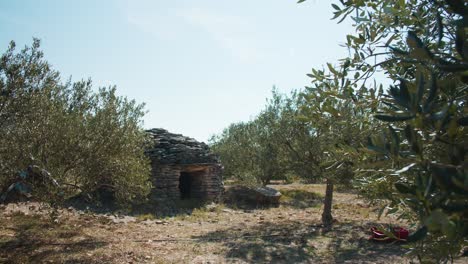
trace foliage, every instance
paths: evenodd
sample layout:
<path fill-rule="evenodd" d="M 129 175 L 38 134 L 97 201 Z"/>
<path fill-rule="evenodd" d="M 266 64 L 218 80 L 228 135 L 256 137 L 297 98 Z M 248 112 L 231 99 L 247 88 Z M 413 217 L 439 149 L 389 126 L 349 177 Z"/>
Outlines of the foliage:
<path fill-rule="evenodd" d="M 288 175 L 296 175 L 305 180 L 313 182 L 326 180 L 328 185 L 324 213 L 325 217 L 324 224 L 330 225 L 332 221 L 331 210 L 331 202 L 334 183 L 349 183 L 353 177 L 352 166 L 360 160 L 359 151 L 372 123 L 368 121 L 371 113 L 368 104 L 360 103 L 361 97 L 374 96 L 365 90 L 355 93 L 350 89 L 348 84 L 341 86 L 341 79 L 337 79 L 338 75 L 326 75 L 324 71 L 315 71 L 309 76 L 314 79 L 315 87 L 309 87 L 302 91 L 293 91 L 290 96 L 280 94 L 274 90 L 272 97 L 263 111 L 254 119 L 247 123 L 233 124 L 224 130 L 223 134 L 212 140 L 212 147 L 221 157 L 227 175 L 231 175 L 245 183 L 258 183 L 267 184 L 270 179 L 283 179 Z M 343 96 L 343 89 L 347 89 L 348 93 Z"/>
<path fill-rule="evenodd" d="M 234 178 L 246 184 L 258 184 L 261 180 L 256 178 L 256 169 L 257 164 L 255 164 L 253 159 L 254 155 L 252 148 L 253 143 L 250 137 L 249 123 L 237 123 L 231 125 L 223 131 L 221 135 L 216 136 L 210 139 L 211 149 L 220 156 L 224 169 L 224 174 L 226 178 Z"/>
<path fill-rule="evenodd" d="M 302 93 L 305 102 L 301 109 L 301 114 L 299 118 L 308 122 L 316 148 L 321 154 L 315 156 L 316 164 L 320 171 L 319 176 L 326 180 L 327 185 L 322 218 L 322 223 L 326 226 L 331 226 L 333 221 L 332 212 L 332 204 L 334 184 L 350 182 L 354 175 L 353 168 L 367 157 L 362 151 L 362 142 L 366 135 L 376 128 L 376 124 L 369 122 L 372 111 L 375 107 L 375 102 L 367 99 L 376 97 L 375 90 L 368 90 L 364 88 L 355 91 L 356 85 L 347 78 L 350 62 L 346 60 L 340 69 L 331 64 L 327 64 L 328 71 L 312 69 L 312 73 L 307 75 L 312 78 L 313 87 L 307 87 Z"/>
<path fill-rule="evenodd" d="M 219 155 L 225 168 L 224 172 L 228 177 L 232 177 L 244 183 L 251 185 L 261 184 L 264 185 L 269 184 L 271 180 L 285 179 L 285 176 L 288 170 L 288 159 L 280 141 L 282 140 L 282 119 L 280 118 L 284 109 L 283 103 L 283 97 L 273 90 L 273 97 L 263 111 L 254 119 L 248 122 L 232 124 L 219 135 L 214 137 L 210 140 L 213 151 Z"/>
<path fill-rule="evenodd" d="M 395 212 L 400 208 L 410 208 L 414 214 L 404 214 L 400 216 L 419 221 L 419 227 L 410 240 L 417 242 L 414 249 L 421 261 L 430 258 L 439 262 L 449 261 L 466 242 L 468 231 L 467 211 L 468 203 L 468 175 L 466 171 L 466 112 L 468 59 L 468 7 L 465 1 L 458 0 L 436 1 L 370 1 L 357 0 L 353 1 L 341 1 L 342 6 L 334 5 L 335 17 L 341 21 L 349 15 L 355 21 L 357 34 L 347 36 L 347 47 L 353 53 L 343 64 L 348 63 L 361 89 L 368 87 L 368 79 L 382 71 L 393 83 L 385 95 L 378 100 L 378 112 L 374 118 L 390 124 L 380 134 L 369 138 L 367 147 L 379 155 L 374 172 L 366 177 L 367 184 L 365 191 L 385 183 L 379 190 L 384 190 L 385 197 L 391 200 L 390 212 Z"/>
<path fill-rule="evenodd" d="M 39 188 L 32 188 L 37 198 L 52 201 L 58 199 L 58 194 L 69 195 L 75 193 L 77 188 L 85 192 L 90 192 L 102 186 L 110 187 L 120 201 L 130 201 L 143 196 L 149 189 L 148 179 L 149 173 L 149 164 L 143 153 L 146 140 L 141 128 L 141 119 L 144 113 L 143 106 L 116 95 L 116 87 L 100 88 L 98 92 L 93 92 L 91 80 L 62 83 L 58 72 L 52 69 L 43 57 L 38 40 L 34 40 L 32 47 L 15 52 L 15 42 L 11 43 L 9 49 L 2 55 L 0 65 L 0 128 L 2 136 L 0 140 L 0 186 L 4 186 L 15 179 L 20 172 L 32 165 L 37 166 L 49 172 L 51 176 L 59 182 L 61 187 L 60 191 L 51 186 L 39 192 Z"/>

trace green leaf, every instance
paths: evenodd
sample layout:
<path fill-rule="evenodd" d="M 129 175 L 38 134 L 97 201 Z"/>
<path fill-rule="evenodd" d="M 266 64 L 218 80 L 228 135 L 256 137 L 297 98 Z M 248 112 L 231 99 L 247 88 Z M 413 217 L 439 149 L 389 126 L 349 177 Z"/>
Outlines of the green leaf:
<path fill-rule="evenodd" d="M 338 11 L 340 11 L 340 8 L 335 4 L 331 4 L 334 9 Z"/>
<path fill-rule="evenodd" d="M 391 49 L 393 48 L 389 46 L 392 42 L 392 41 L 398 37 L 398 35 L 396 34 L 394 34 L 386 41 L 385 46 L 390 48 Z M 399 51 L 401 51 L 400 49 Z"/>
<path fill-rule="evenodd" d="M 415 138 L 414 133 L 414 131 L 411 125 L 407 125 L 405 128 L 405 133 L 406 137 L 410 143 L 414 142 Z"/>
<path fill-rule="evenodd" d="M 464 54 L 467 52 L 468 52 L 468 45 L 467 36 L 465 30 L 465 28 L 461 26 L 458 26 L 456 30 L 456 36 L 455 43 L 457 52 L 461 55 L 462 58 L 466 59 L 468 56 L 468 54 Z"/>
<path fill-rule="evenodd" d="M 429 230 L 432 231 L 437 231 L 441 230 L 444 234 L 446 234 L 450 236 L 454 235 L 454 229 L 453 222 L 449 220 L 448 215 L 444 213 L 441 209 L 438 209 L 431 212 L 430 216 L 425 219 L 425 223 Z"/>
<path fill-rule="evenodd" d="M 367 140 L 368 140 L 367 149 L 368 149 L 375 152 L 382 154 L 387 154 L 388 152 L 383 148 L 379 146 L 376 146 L 373 141 L 371 137 L 368 137 Z"/>
<path fill-rule="evenodd" d="M 449 72 L 457 72 L 464 71 L 468 70 L 468 64 L 466 63 L 453 63 L 443 60 L 439 60 L 439 62 L 437 65 L 437 67 L 444 71 Z"/>
<path fill-rule="evenodd" d="M 405 0 L 400 0 L 398 1 L 399 7 L 400 9 L 404 9 L 406 6 Z"/>
<path fill-rule="evenodd" d="M 399 87 L 395 86 L 391 86 L 389 92 L 389 93 L 398 105 L 399 105 L 409 110 L 413 109 L 412 108 L 410 103 L 411 99 L 407 85 L 405 80 L 400 80 L 400 84 Z"/>
<path fill-rule="evenodd" d="M 419 241 L 425 238 L 427 235 L 428 230 L 426 226 L 424 226 L 422 227 L 414 233 L 409 235 L 407 241 L 410 242 L 414 242 Z"/>
<path fill-rule="evenodd" d="M 339 75 L 338 71 L 335 70 L 333 66 L 329 63 L 327 63 L 327 66 L 330 71 L 335 75 L 338 76 Z"/>
<path fill-rule="evenodd" d="M 420 104 L 421 101 L 424 93 L 425 87 L 425 83 L 424 76 L 422 72 L 419 72 L 417 80 L 417 96 L 415 102 L 415 106 Z"/>
<path fill-rule="evenodd" d="M 362 37 L 358 37 L 360 38 L 355 38 L 353 39 L 356 44 L 364 44 L 365 43 L 365 39 Z"/>
<path fill-rule="evenodd" d="M 430 108 L 431 108 L 435 98 L 436 98 L 438 88 L 437 83 L 437 79 L 434 73 L 431 76 L 431 81 L 429 94 L 427 99 L 425 103 L 423 108 L 423 112 L 426 113 L 430 112 Z"/>
<path fill-rule="evenodd" d="M 399 152 L 400 139 L 398 135 L 393 127 L 389 125 L 390 135 L 391 133 L 392 139 L 392 143 L 391 147 L 392 153 L 394 156 L 397 156 Z"/>
<path fill-rule="evenodd" d="M 462 212 L 466 211 L 466 208 L 468 208 L 468 203 L 458 202 L 453 202 L 449 204 L 443 204 L 439 207 L 448 213 L 453 213 Z"/>
<path fill-rule="evenodd" d="M 440 189 L 445 190 L 449 190 L 451 189 L 453 190 L 460 189 L 452 184 L 452 177 L 450 176 L 456 175 L 457 172 L 455 168 L 450 166 L 446 166 L 439 164 L 431 164 L 430 170 L 431 170 L 434 179 Z"/>
<path fill-rule="evenodd" d="M 414 115 L 390 115 L 378 114 L 374 116 L 374 117 L 382 121 L 389 122 L 396 122 L 409 120 L 414 118 L 416 116 Z"/>
<path fill-rule="evenodd" d="M 389 214 L 394 214 L 395 213 L 399 210 L 398 207 L 392 207 L 394 208 L 390 208 L 387 212 L 386 214 L 388 215 Z M 388 237 L 388 234 L 387 235 Z"/>
<path fill-rule="evenodd" d="M 460 15 L 465 16 L 466 16 L 467 11 L 468 12 L 463 0 L 446 0 L 445 2 L 448 4 L 453 11 L 454 12 Z"/>
<path fill-rule="evenodd" d="M 463 118 L 459 118 L 457 122 L 459 124 L 457 125 L 464 126 L 468 126 L 468 117 L 461 117 Z"/>
<path fill-rule="evenodd" d="M 385 206 L 381 206 L 381 207 L 378 212 L 378 216 L 377 218 L 379 221 L 382 215 L 385 210 L 386 207 Z"/>
<path fill-rule="evenodd" d="M 403 183 L 398 183 L 398 182 L 394 184 L 396 189 L 401 193 L 404 194 L 415 194 L 415 190 L 407 185 Z"/>
<path fill-rule="evenodd" d="M 398 56 L 405 56 L 409 55 L 409 52 L 405 51 L 395 47 L 390 46 L 387 48 L 391 49 L 394 54 Z"/>
<path fill-rule="evenodd" d="M 407 37 L 407 44 L 412 48 L 412 52 L 411 53 L 415 58 L 420 59 L 432 59 L 433 55 L 427 47 L 423 44 L 422 40 L 418 37 L 414 31 L 409 31 Z"/>
<path fill-rule="evenodd" d="M 410 47 L 415 49 L 419 48 L 423 48 L 424 47 L 423 42 L 419 38 L 414 31 L 409 31 L 407 37 L 407 43 Z"/>
<path fill-rule="evenodd" d="M 458 131 L 458 127 L 457 122 L 455 119 L 451 119 L 453 120 L 450 120 L 449 125 L 447 131 L 448 136 L 453 139 L 457 135 Z"/>
<path fill-rule="evenodd" d="M 420 140 L 418 135 L 414 129 L 411 125 L 407 125 L 404 130 L 405 131 L 405 135 L 408 140 L 409 144 L 410 143 L 412 151 L 417 154 L 420 155 L 421 155 L 422 148 Z"/>
<path fill-rule="evenodd" d="M 300 0 L 296 3 L 301 3 L 307 1 L 305 0 Z"/>
<path fill-rule="evenodd" d="M 401 105 L 404 106 L 406 106 L 408 109 L 411 101 L 411 96 L 409 91 L 408 86 L 405 80 L 401 79 L 400 81 L 399 90 L 399 96 L 402 102 L 405 102 Z"/>

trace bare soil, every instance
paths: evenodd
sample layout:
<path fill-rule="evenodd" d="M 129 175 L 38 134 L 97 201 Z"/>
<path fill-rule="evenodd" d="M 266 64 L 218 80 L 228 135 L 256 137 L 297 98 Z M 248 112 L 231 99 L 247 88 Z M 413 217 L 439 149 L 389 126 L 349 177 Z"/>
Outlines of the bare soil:
<path fill-rule="evenodd" d="M 180 212 L 172 217 L 158 217 L 158 214 L 125 215 L 101 214 L 81 211 L 71 208 L 60 209 L 58 215 L 52 216 L 52 211 L 36 203 L 9 204 L 0 208 L 0 263 L 410 263 L 404 256 L 405 249 L 398 243 L 376 243 L 369 240 L 369 227 L 382 224 L 402 225 L 392 217 L 383 217 L 378 221 L 376 212 L 378 208 L 372 207 L 352 193 L 335 192 L 333 210 L 335 222 L 331 232 L 323 233 L 320 224 L 321 202 L 325 185 L 273 185 L 284 194 L 278 208 L 267 208 L 240 209 L 235 206 L 220 204 L 213 204 Z"/>

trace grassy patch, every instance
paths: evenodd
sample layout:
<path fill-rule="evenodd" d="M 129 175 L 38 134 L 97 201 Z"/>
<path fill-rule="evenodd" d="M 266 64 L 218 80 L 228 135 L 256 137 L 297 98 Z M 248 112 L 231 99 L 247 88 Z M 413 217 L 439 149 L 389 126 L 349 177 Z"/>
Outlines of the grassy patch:
<path fill-rule="evenodd" d="M 151 220 L 155 220 L 156 218 L 156 216 L 155 215 L 150 213 L 145 213 L 147 214 L 141 214 L 136 216 L 136 219 L 139 221 Z"/>
<path fill-rule="evenodd" d="M 207 204 L 205 206 L 193 209 L 190 214 L 188 214 L 183 217 L 179 217 L 179 220 L 187 220 L 191 222 L 210 221 L 218 221 L 220 215 L 225 207 L 223 204 Z"/>

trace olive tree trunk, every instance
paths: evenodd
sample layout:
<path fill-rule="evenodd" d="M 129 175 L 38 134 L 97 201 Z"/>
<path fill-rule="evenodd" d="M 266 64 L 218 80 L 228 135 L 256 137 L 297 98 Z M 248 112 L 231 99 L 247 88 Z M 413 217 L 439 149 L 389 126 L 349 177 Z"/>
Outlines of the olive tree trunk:
<path fill-rule="evenodd" d="M 324 207 L 322 215 L 322 223 L 325 228 L 330 228 L 332 225 L 333 220 L 332 211 L 333 190 L 334 186 L 332 180 L 327 178 L 326 181 L 326 190 L 324 202 Z"/>

